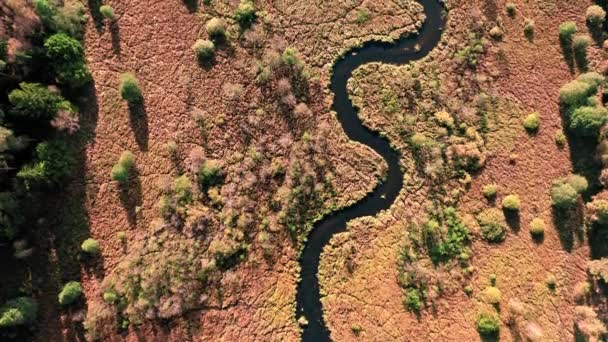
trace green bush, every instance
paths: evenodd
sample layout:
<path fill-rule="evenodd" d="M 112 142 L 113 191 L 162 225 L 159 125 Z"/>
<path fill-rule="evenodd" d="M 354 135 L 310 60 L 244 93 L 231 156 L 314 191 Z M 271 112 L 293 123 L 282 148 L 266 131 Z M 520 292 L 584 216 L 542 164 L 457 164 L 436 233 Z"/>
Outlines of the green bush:
<path fill-rule="evenodd" d="M 477 215 L 477 220 L 479 224 L 481 233 L 483 239 L 489 242 L 495 243 L 502 242 L 505 238 L 507 230 L 506 227 L 506 221 L 504 215 L 502 211 L 495 208 L 491 208 L 483 211 Z"/>
<path fill-rule="evenodd" d="M 119 90 L 122 98 L 131 104 L 136 104 L 141 102 L 143 98 L 139 85 L 138 81 L 133 73 L 125 73 L 120 76 Z"/>
<path fill-rule="evenodd" d="M 500 327 L 500 320 L 497 314 L 493 313 L 482 313 L 478 315 L 476 322 L 476 328 L 480 335 L 485 336 L 494 335 L 498 334 Z"/>
<path fill-rule="evenodd" d="M 542 219 L 538 218 L 534 218 L 531 222 L 529 226 L 529 230 L 530 234 L 534 237 L 541 237 L 544 235 L 545 227 L 545 223 Z"/>
<path fill-rule="evenodd" d="M 570 122 L 569 127 L 577 136 L 588 137 L 597 136 L 601 127 L 602 127 L 608 118 L 608 110 L 602 106 L 584 106 L 575 109 L 570 116 Z"/>
<path fill-rule="evenodd" d="M 554 137 L 555 141 L 555 143 L 560 147 L 566 146 L 565 145 L 567 141 L 565 134 L 560 130 L 557 130 Z"/>
<path fill-rule="evenodd" d="M 524 35 L 530 40 L 534 37 L 535 25 L 534 21 L 533 20 L 527 19 L 524 26 Z"/>
<path fill-rule="evenodd" d="M 80 42 L 64 33 L 58 33 L 51 36 L 45 41 L 44 45 L 47 55 L 60 83 L 66 84 L 74 88 L 82 87 L 91 81 L 91 76 L 87 67 L 82 46 Z"/>
<path fill-rule="evenodd" d="M 587 72 L 580 75 L 575 79 L 593 86 L 593 90 L 592 94 L 596 92 L 597 87 L 603 83 L 605 78 L 600 74 L 596 72 Z"/>
<path fill-rule="evenodd" d="M 46 142 L 42 142 L 36 146 L 36 157 L 34 162 L 25 166 L 18 172 L 17 177 L 23 180 L 28 187 L 32 185 L 55 185 L 59 183 L 71 174 L 72 170 L 76 162 L 64 141 L 57 140 Z"/>
<path fill-rule="evenodd" d="M 80 298 L 83 292 L 80 282 L 75 281 L 71 281 L 66 283 L 62 289 L 58 296 L 58 300 L 60 304 L 65 305 L 69 305 L 75 302 L 79 298 Z"/>
<path fill-rule="evenodd" d="M 487 303 L 492 305 L 496 305 L 500 304 L 501 298 L 501 292 L 498 288 L 494 286 L 490 286 L 485 289 L 483 293 L 483 300 Z"/>
<path fill-rule="evenodd" d="M 516 11 L 517 9 L 515 4 L 513 3 L 507 3 L 506 6 L 506 10 L 507 14 L 509 17 L 513 17 L 516 15 Z"/>
<path fill-rule="evenodd" d="M 193 46 L 193 50 L 194 50 L 197 58 L 200 63 L 204 63 L 209 61 L 213 58 L 215 51 L 215 46 L 213 42 L 209 40 L 198 39 Z"/>
<path fill-rule="evenodd" d="M 535 112 L 530 114 L 524 119 L 523 124 L 524 127 L 529 133 L 533 133 L 538 131 L 540 124 L 540 114 L 537 112 Z"/>
<path fill-rule="evenodd" d="M 508 195 L 503 199 L 502 203 L 502 207 L 504 210 L 513 211 L 518 211 L 520 208 L 520 200 L 518 196 L 519 195 Z"/>
<path fill-rule="evenodd" d="M 560 40 L 563 44 L 567 44 L 568 46 L 572 44 L 572 40 L 574 35 L 577 31 L 577 27 L 575 22 L 572 21 L 568 21 L 563 23 L 559 26 L 559 34 Z"/>
<path fill-rule="evenodd" d="M 104 290 L 103 297 L 104 301 L 108 303 L 115 303 L 118 299 L 118 294 L 114 289 L 110 289 L 105 291 Z"/>
<path fill-rule="evenodd" d="M 422 300 L 419 289 L 414 288 L 410 288 L 406 290 L 406 295 L 404 301 L 404 303 L 407 309 L 413 312 L 419 312 L 422 308 Z"/>
<path fill-rule="evenodd" d="M 235 12 L 234 18 L 242 29 L 248 28 L 252 25 L 256 18 L 256 14 L 254 5 L 252 1 L 248 0 L 242 0 L 237 8 Z"/>
<path fill-rule="evenodd" d="M 590 38 L 585 35 L 576 35 L 573 40 L 573 45 L 574 56 L 577 63 L 580 69 L 586 69 L 587 65 L 587 49 L 590 43 Z"/>
<path fill-rule="evenodd" d="M 226 24 L 224 20 L 219 18 L 212 18 L 207 22 L 206 27 L 207 32 L 210 38 L 214 40 L 219 41 L 226 39 L 227 36 L 226 31 Z"/>
<path fill-rule="evenodd" d="M 100 245 L 98 241 L 94 239 L 90 238 L 86 239 L 81 245 L 81 249 L 83 252 L 92 256 L 98 255 L 100 252 Z"/>
<path fill-rule="evenodd" d="M 573 187 L 578 194 L 585 192 L 588 188 L 588 183 L 587 179 L 583 176 L 575 174 L 572 174 L 564 179 L 564 181 Z"/>
<path fill-rule="evenodd" d="M 552 187 L 551 191 L 552 205 L 557 208 L 562 209 L 567 209 L 572 207 L 576 205 L 578 197 L 578 193 L 570 184 L 563 182 L 556 182 Z"/>
<path fill-rule="evenodd" d="M 486 197 L 488 199 L 492 199 L 496 197 L 498 190 L 498 188 L 496 184 L 488 184 L 484 186 L 482 190 L 484 197 Z"/>
<path fill-rule="evenodd" d="M 190 180 L 186 175 L 182 175 L 175 180 L 174 191 L 176 200 L 181 204 L 187 204 L 192 202 L 192 184 Z"/>
<path fill-rule="evenodd" d="M 219 162 L 215 160 L 206 160 L 201 166 L 198 173 L 198 181 L 201 187 L 205 189 L 213 185 L 218 183 L 221 179 L 222 175 L 222 170 L 221 166 Z"/>
<path fill-rule="evenodd" d="M 19 84 L 20 88 L 13 90 L 9 95 L 9 101 L 12 106 L 10 113 L 14 116 L 31 119 L 52 119 L 57 115 L 58 109 L 58 104 L 65 100 L 61 96 L 52 92 L 46 87 L 37 83 L 27 83 L 23 82 Z"/>
<path fill-rule="evenodd" d="M 86 21 L 86 17 L 84 7 L 79 3 L 67 3 L 59 7 L 55 5 L 58 2 L 51 0 L 34 0 L 34 8 L 44 27 L 46 33 L 51 33 L 62 32 L 74 37 L 81 37 L 84 31 L 84 24 Z"/>
<path fill-rule="evenodd" d="M 600 27 L 604 24 L 606 17 L 606 13 L 604 9 L 600 6 L 596 5 L 592 5 L 587 8 L 586 13 L 587 22 L 588 22 L 590 26 L 599 27 Z"/>
<path fill-rule="evenodd" d="M 564 85 L 560 90 L 560 98 L 561 102 L 567 105 L 579 105 L 586 102 L 588 97 L 597 91 L 597 87 L 587 82 L 575 80 Z"/>
<path fill-rule="evenodd" d="M 125 183 L 128 179 L 131 172 L 135 166 L 135 156 L 129 151 L 124 151 L 121 155 L 118 162 L 113 167 L 111 173 L 111 180 L 117 181 L 121 183 Z"/>
<path fill-rule="evenodd" d="M 38 305 L 32 298 L 26 297 L 20 297 L 7 301 L 0 309 L 0 328 L 6 328 L 33 323 L 36 319 L 38 311 Z"/>
<path fill-rule="evenodd" d="M 371 19 L 371 15 L 368 9 L 364 8 L 361 8 L 357 13 L 356 23 L 360 25 L 364 24 L 370 20 Z"/>
<path fill-rule="evenodd" d="M 101 5 L 99 9 L 100 14 L 105 18 L 109 20 L 113 20 L 115 17 L 114 11 L 112 7 L 108 5 Z"/>

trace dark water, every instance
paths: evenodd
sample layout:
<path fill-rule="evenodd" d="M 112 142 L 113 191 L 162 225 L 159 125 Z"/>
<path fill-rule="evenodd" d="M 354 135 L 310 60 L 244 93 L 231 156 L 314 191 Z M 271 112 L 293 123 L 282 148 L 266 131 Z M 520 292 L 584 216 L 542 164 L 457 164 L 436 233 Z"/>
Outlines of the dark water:
<path fill-rule="evenodd" d="M 401 38 L 394 44 L 371 42 L 360 48 L 354 49 L 335 65 L 331 82 L 331 89 L 335 95 L 333 106 L 346 134 L 350 139 L 364 144 L 370 147 L 385 159 L 389 167 L 387 178 L 362 200 L 317 222 L 308 237 L 308 241 L 300 257 L 301 279 L 297 291 L 297 317 L 303 314 L 310 323 L 304 329 L 302 339 L 309 342 L 330 341 L 329 332 L 324 323 L 317 275 L 320 257 L 323 248 L 334 234 L 346 231 L 346 222 L 358 217 L 374 215 L 390 207 L 398 195 L 403 185 L 403 172 L 399 166 L 400 154 L 391 148 L 388 140 L 364 127 L 348 97 L 347 82 L 355 69 L 364 64 L 372 62 L 379 62 L 391 64 L 403 64 L 423 58 L 437 45 L 440 40 L 445 21 L 442 4 L 437 0 L 417 0 L 423 5 L 426 16 L 426 21 L 420 33 L 415 36 Z"/>

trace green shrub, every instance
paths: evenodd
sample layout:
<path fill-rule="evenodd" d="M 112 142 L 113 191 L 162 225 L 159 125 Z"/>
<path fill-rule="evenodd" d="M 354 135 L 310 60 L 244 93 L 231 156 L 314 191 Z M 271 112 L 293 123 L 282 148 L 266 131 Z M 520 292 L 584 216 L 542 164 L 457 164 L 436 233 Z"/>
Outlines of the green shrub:
<path fill-rule="evenodd" d="M 103 297 L 104 301 L 108 303 L 115 303 L 118 299 L 118 294 L 113 288 L 105 291 L 104 290 Z"/>
<path fill-rule="evenodd" d="M 254 5 L 252 1 L 248 0 L 241 0 L 241 1 L 235 12 L 234 18 L 242 29 L 248 28 L 252 25 L 256 18 L 256 14 Z"/>
<path fill-rule="evenodd" d="M 79 298 L 80 298 L 83 292 L 80 282 L 75 281 L 71 281 L 66 283 L 62 289 L 58 296 L 58 300 L 60 304 L 65 305 L 69 305 L 75 302 Z"/>
<path fill-rule="evenodd" d="M 560 130 L 556 130 L 555 137 L 554 136 L 555 142 L 559 147 L 564 147 L 567 141 L 565 134 Z"/>
<path fill-rule="evenodd" d="M 422 300 L 419 289 L 414 288 L 410 288 L 406 290 L 406 293 L 404 303 L 405 305 L 408 310 L 418 313 L 422 308 Z"/>
<path fill-rule="evenodd" d="M 222 174 L 222 170 L 221 166 L 219 162 L 215 160 L 206 160 L 201 166 L 198 173 L 198 181 L 201 187 L 204 189 L 216 184 L 221 180 Z"/>
<path fill-rule="evenodd" d="M 139 85 L 138 81 L 133 73 L 125 73 L 120 76 L 119 90 L 122 98 L 131 104 L 136 104 L 141 102 L 143 98 Z"/>
<path fill-rule="evenodd" d="M 105 18 L 109 20 L 113 20 L 115 17 L 114 11 L 112 7 L 108 5 L 101 5 L 99 9 L 100 14 Z"/>
<path fill-rule="evenodd" d="M 527 19 L 524 26 L 524 35 L 530 40 L 534 37 L 535 25 L 534 21 L 533 20 Z"/>
<path fill-rule="evenodd" d="M 83 252 L 92 256 L 98 255 L 100 252 L 100 245 L 98 241 L 94 239 L 90 238 L 86 239 L 81 245 L 81 249 Z"/>
<path fill-rule="evenodd" d="M 593 86 L 593 90 L 592 93 L 596 92 L 598 86 L 602 84 L 604 81 L 604 76 L 596 72 L 587 72 L 580 75 L 575 79 Z"/>
<path fill-rule="evenodd" d="M 569 21 L 562 23 L 559 27 L 559 33 L 560 41 L 564 44 L 568 45 L 569 47 L 572 43 L 572 40 L 574 35 L 577 31 L 577 27 L 575 22 L 571 21 Z"/>
<path fill-rule="evenodd" d="M 36 157 L 34 162 L 25 166 L 18 172 L 17 177 L 23 180 L 28 187 L 32 185 L 57 185 L 66 177 L 71 174 L 72 170 L 76 162 L 64 141 L 57 140 L 46 142 L 42 142 L 36 146 Z"/>
<path fill-rule="evenodd" d="M 587 8 L 586 13 L 587 22 L 588 22 L 590 26 L 599 27 L 600 27 L 604 24 L 606 17 L 606 13 L 604 9 L 600 6 L 596 5 L 592 5 Z"/>
<path fill-rule="evenodd" d="M 579 105 L 586 102 L 589 96 L 596 92 L 597 89 L 598 88 L 587 82 L 575 80 L 564 85 L 560 90 L 560 98 L 561 102 L 567 105 Z"/>
<path fill-rule="evenodd" d="M 214 40 L 219 41 L 226 39 L 227 34 L 226 33 L 226 24 L 224 20 L 219 18 L 212 18 L 207 22 L 206 27 L 207 32 L 210 38 Z"/>
<path fill-rule="evenodd" d="M 570 184 L 563 182 L 556 182 L 552 187 L 551 191 L 552 205 L 557 208 L 562 209 L 567 209 L 572 207 L 576 205 L 578 197 L 578 193 Z"/>
<path fill-rule="evenodd" d="M 542 219 L 538 218 L 534 218 L 531 222 L 529 226 L 529 230 L 530 234 L 534 237 L 541 237 L 544 235 L 545 227 L 545 223 Z"/>
<path fill-rule="evenodd" d="M 360 9 L 357 13 L 356 23 L 360 25 L 361 25 L 367 22 L 371 19 L 371 15 L 368 9 L 364 8 L 362 9 Z"/>
<path fill-rule="evenodd" d="M 491 208 L 483 211 L 477 215 L 477 220 L 479 224 L 481 232 L 482 238 L 487 241 L 494 243 L 502 242 L 504 240 L 507 231 L 506 226 L 506 221 L 504 215 L 502 211 L 495 208 Z"/>
<path fill-rule="evenodd" d="M 488 199 L 492 199 L 496 197 L 498 190 L 498 188 L 496 184 L 488 184 L 484 186 L 482 190 L 484 196 Z"/>
<path fill-rule="evenodd" d="M 41 0 L 34 0 L 34 8 L 45 29 L 46 33 L 51 33 L 62 32 L 74 37 L 81 37 L 84 31 L 84 24 L 86 21 L 86 17 L 84 7 L 79 3 L 66 3 L 62 6 L 59 7 L 55 5 L 57 1 Z"/>
<path fill-rule="evenodd" d="M 493 313 L 482 313 L 478 315 L 476 322 L 476 328 L 480 335 L 485 336 L 494 335 L 498 334 L 500 327 L 500 320 L 497 314 Z"/>
<path fill-rule="evenodd" d="M 63 83 L 75 88 L 81 87 L 90 82 L 91 77 L 84 58 L 84 51 L 80 42 L 64 33 L 58 33 L 51 36 L 45 41 L 44 45 L 47 55 L 60 83 Z"/>
<path fill-rule="evenodd" d="M 530 114 L 524 119 L 523 123 L 524 127 L 529 133 L 533 133 L 538 131 L 540 124 L 540 114 L 537 112 L 535 112 Z"/>
<path fill-rule="evenodd" d="M 12 106 L 10 113 L 14 116 L 31 119 L 51 119 L 55 117 L 58 111 L 58 104 L 65 100 L 61 96 L 50 91 L 49 89 L 42 85 L 37 83 L 27 83 L 24 82 L 20 83 L 20 89 L 13 90 L 9 95 L 9 101 Z"/>
<path fill-rule="evenodd" d="M 441 238 L 439 242 L 432 242 L 430 248 L 430 254 L 431 260 L 435 263 L 444 262 L 463 254 L 468 258 L 465 252 L 465 246 L 470 242 L 471 238 L 468 227 L 461 221 L 453 207 L 449 207 L 444 210 L 444 225 L 447 229 L 447 234 Z M 437 234 L 440 230 L 439 225 L 435 220 L 430 220 L 425 227 L 429 233 L 429 237 L 433 240 L 433 235 Z"/>
<path fill-rule="evenodd" d="M 516 5 L 513 3 L 507 3 L 506 6 L 506 11 L 508 16 L 510 17 L 514 17 L 516 14 Z"/>
<path fill-rule="evenodd" d="M 33 323 L 36 319 L 38 311 L 38 305 L 32 298 L 26 297 L 20 297 L 7 301 L 0 309 L 0 329 L 29 324 Z"/>
<path fill-rule="evenodd" d="M 124 151 L 121 155 L 118 162 L 113 167 L 111 171 L 111 180 L 117 181 L 121 183 L 125 183 L 128 179 L 131 172 L 135 166 L 135 156 L 129 151 Z"/>
<path fill-rule="evenodd" d="M 190 180 L 186 175 L 182 175 L 175 180 L 174 193 L 175 191 L 175 197 L 178 203 L 182 204 L 192 203 L 192 184 Z"/>
<path fill-rule="evenodd" d="M 586 69 L 587 63 L 587 49 L 590 43 L 590 38 L 585 35 L 576 35 L 573 40 L 573 45 L 572 43 L 574 54 L 575 59 L 580 69 Z"/>
<path fill-rule="evenodd" d="M 519 195 L 508 195 L 503 199 L 502 204 L 502 208 L 505 210 L 514 211 L 518 211 L 520 208 L 520 200 L 518 196 Z"/>
<path fill-rule="evenodd" d="M 564 181 L 573 187 L 578 194 L 585 192 L 588 188 L 588 183 L 587 179 L 583 176 L 575 174 L 572 174 L 564 179 Z"/>
<path fill-rule="evenodd" d="M 193 46 L 193 50 L 194 50 L 197 58 L 200 63 L 204 63 L 209 61 L 213 58 L 215 51 L 215 46 L 213 42 L 209 40 L 198 39 Z"/>
<path fill-rule="evenodd" d="M 597 136 L 600 128 L 601 128 L 608 118 L 608 110 L 602 106 L 584 106 L 575 109 L 570 116 L 570 122 L 569 127 L 577 136 L 588 137 Z"/>
<path fill-rule="evenodd" d="M 496 305 L 500 304 L 501 298 L 501 292 L 498 288 L 494 286 L 490 286 L 485 289 L 483 293 L 483 300 L 487 303 L 492 305 Z"/>

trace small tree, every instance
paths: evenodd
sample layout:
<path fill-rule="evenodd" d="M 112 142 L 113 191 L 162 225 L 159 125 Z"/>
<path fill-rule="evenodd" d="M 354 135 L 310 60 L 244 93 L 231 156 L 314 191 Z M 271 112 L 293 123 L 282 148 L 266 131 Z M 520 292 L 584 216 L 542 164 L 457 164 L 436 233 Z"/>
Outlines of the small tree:
<path fill-rule="evenodd" d="M 81 297 L 83 291 L 80 282 L 75 281 L 71 281 L 66 283 L 62 289 L 58 296 L 58 300 L 60 304 L 65 305 L 69 305 L 75 302 L 79 298 Z"/>
<path fill-rule="evenodd" d="M 119 90 L 122 98 L 131 104 L 136 104 L 141 102 L 143 98 L 139 85 L 138 81 L 133 73 L 125 73 L 120 76 Z"/>
<path fill-rule="evenodd" d="M 518 211 L 520 208 L 520 200 L 518 196 L 519 195 L 509 195 L 504 198 L 502 202 L 502 206 L 504 210 L 513 211 Z"/>
<path fill-rule="evenodd" d="M 488 184 L 483 187 L 482 191 L 484 195 L 487 199 L 491 199 L 495 198 L 498 191 L 498 188 L 496 184 Z"/>
<path fill-rule="evenodd" d="M 63 83 L 75 88 L 81 87 L 91 81 L 91 76 L 85 62 L 84 55 L 84 51 L 80 42 L 64 33 L 58 33 L 49 37 L 44 44 L 47 56 L 50 60 L 51 64 L 57 75 L 58 80 Z"/>
<path fill-rule="evenodd" d="M 40 84 L 36 83 L 26 83 L 24 82 L 19 84 L 20 88 L 13 90 L 9 95 L 9 101 L 13 107 L 10 109 L 10 113 L 14 116 L 31 119 L 51 119 L 55 117 L 58 111 L 58 104 L 64 100 L 61 96 L 52 92 L 47 88 Z"/>
<path fill-rule="evenodd" d="M 254 5 L 252 1 L 248 0 L 242 0 L 237 8 L 235 12 L 234 19 L 238 22 L 241 29 L 245 29 L 250 27 L 256 19 L 256 14 Z"/>
<path fill-rule="evenodd" d="M 577 191 L 569 184 L 564 182 L 556 182 L 552 187 L 551 191 L 552 205 L 557 208 L 562 209 L 567 209 L 575 206 L 577 202 L 578 196 Z"/>
<path fill-rule="evenodd" d="M 527 19 L 524 26 L 524 35 L 530 40 L 532 40 L 534 36 L 535 27 L 535 23 L 533 20 L 529 19 Z"/>
<path fill-rule="evenodd" d="M 221 180 L 222 174 L 222 170 L 221 166 L 219 162 L 215 160 L 206 160 L 201 166 L 198 172 L 198 179 L 199 183 L 203 189 L 207 188 L 215 184 Z"/>
<path fill-rule="evenodd" d="M 85 253 L 91 256 L 95 256 L 99 254 L 100 252 L 100 245 L 98 241 L 94 239 L 91 238 L 85 239 L 81 245 L 81 250 Z"/>
<path fill-rule="evenodd" d="M 491 208 L 483 211 L 477 215 L 477 220 L 479 224 L 481 233 L 483 239 L 489 242 L 496 243 L 501 242 L 505 239 L 506 233 L 506 221 L 503 212 L 495 208 Z"/>
<path fill-rule="evenodd" d="M 584 106 L 574 110 L 570 117 L 570 123 L 569 127 L 573 132 L 575 134 L 579 136 L 597 136 L 599 130 L 604 124 L 608 118 L 608 110 L 602 106 Z"/>
<path fill-rule="evenodd" d="M 535 112 L 530 114 L 524 119 L 523 124 L 524 127 L 528 133 L 534 133 L 538 131 L 540 124 L 540 114 L 537 112 Z"/>
<path fill-rule="evenodd" d="M 497 314 L 493 313 L 487 313 L 485 312 L 478 315 L 476 322 L 476 328 L 480 335 L 485 336 L 492 336 L 498 334 L 500 327 L 500 320 Z"/>
<path fill-rule="evenodd" d="M 28 187 L 32 185 L 57 185 L 65 178 L 70 175 L 76 162 L 64 141 L 57 140 L 46 142 L 42 142 L 36 146 L 36 157 L 34 162 L 23 167 L 16 176 L 23 180 Z"/>
<path fill-rule="evenodd" d="M 538 218 L 534 218 L 531 222 L 529 226 L 529 230 L 531 235 L 536 238 L 541 237 L 544 235 L 545 227 L 545 223 L 542 219 Z"/>
<path fill-rule="evenodd" d="M 571 46 L 573 37 L 574 35 L 577 31 L 577 27 L 575 22 L 571 21 L 569 21 L 562 23 L 559 27 L 559 35 L 561 43 L 566 46 Z"/>
<path fill-rule="evenodd" d="M 135 166 L 135 156 L 129 151 L 124 151 L 121 156 L 118 162 L 113 167 L 111 173 L 111 179 L 119 182 L 124 184 L 128 179 L 131 172 Z"/>
<path fill-rule="evenodd" d="M 577 80 L 574 80 L 564 85 L 560 90 L 560 98 L 561 102 L 567 105 L 575 105 L 583 103 L 587 100 L 587 98 L 598 89 L 590 83 Z"/>
<path fill-rule="evenodd" d="M 215 51 L 215 45 L 212 41 L 208 40 L 198 39 L 193 46 L 193 50 L 195 51 L 196 56 L 199 63 L 204 63 L 208 62 L 213 58 Z"/>

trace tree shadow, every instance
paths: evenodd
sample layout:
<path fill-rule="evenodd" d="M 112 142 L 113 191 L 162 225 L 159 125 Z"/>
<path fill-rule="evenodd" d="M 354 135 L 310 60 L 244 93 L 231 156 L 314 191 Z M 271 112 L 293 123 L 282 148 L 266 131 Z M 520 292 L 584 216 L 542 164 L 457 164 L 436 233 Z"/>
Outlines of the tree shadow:
<path fill-rule="evenodd" d="M 591 255 L 592 259 L 599 259 L 608 256 L 608 227 L 597 224 L 593 224 L 590 228 L 588 232 L 588 239 L 591 251 Z"/>
<path fill-rule="evenodd" d="M 503 210 L 506 221 L 510 228 L 515 232 L 519 232 L 521 227 L 520 218 L 520 214 L 518 210 Z"/>
<path fill-rule="evenodd" d="M 566 63 L 569 69 L 570 73 L 574 73 L 575 69 L 575 63 L 572 45 L 572 40 L 566 38 L 560 37 L 560 44 L 562 51 L 563 56 Z"/>
<path fill-rule="evenodd" d="M 580 242 L 584 239 L 582 227 L 583 227 L 583 218 L 581 205 L 577 204 L 576 208 L 564 210 L 553 208 L 552 215 L 554 226 L 556 227 L 562 248 L 568 252 L 571 252 L 574 246 L 575 238 Z"/>
<path fill-rule="evenodd" d="M 184 4 L 190 13 L 195 13 L 198 9 L 198 0 L 182 0 Z"/>
<path fill-rule="evenodd" d="M 120 38 L 120 29 L 118 24 L 116 20 L 112 20 L 109 27 L 110 29 L 113 52 L 117 55 L 121 55 Z"/>
<path fill-rule="evenodd" d="M 103 5 L 102 1 L 100 0 L 87 0 L 89 10 L 97 31 L 100 32 L 102 31 L 104 26 L 103 24 L 104 18 L 101 14 L 99 9 L 101 5 Z"/>
<path fill-rule="evenodd" d="M 129 114 L 130 124 L 134 133 L 136 141 L 141 151 L 148 151 L 148 138 L 149 134 L 148 119 L 146 110 L 143 98 L 137 102 L 133 102 L 129 103 Z"/>
<path fill-rule="evenodd" d="M 588 62 L 587 53 L 586 49 L 575 49 L 574 52 L 574 59 L 578 68 L 581 72 L 586 72 L 588 69 Z"/>
<path fill-rule="evenodd" d="M 141 183 L 138 172 L 136 168 L 134 168 L 131 173 L 128 180 L 124 184 L 120 184 L 120 200 L 122 205 L 127 212 L 127 218 L 130 226 L 136 226 L 137 222 L 137 216 L 140 208 L 143 202 L 142 197 L 142 192 Z"/>
<path fill-rule="evenodd" d="M 482 334 L 480 333 L 479 335 L 482 342 L 498 342 L 499 340 L 499 335 L 498 333 L 490 334 Z"/>

